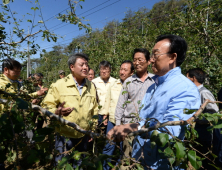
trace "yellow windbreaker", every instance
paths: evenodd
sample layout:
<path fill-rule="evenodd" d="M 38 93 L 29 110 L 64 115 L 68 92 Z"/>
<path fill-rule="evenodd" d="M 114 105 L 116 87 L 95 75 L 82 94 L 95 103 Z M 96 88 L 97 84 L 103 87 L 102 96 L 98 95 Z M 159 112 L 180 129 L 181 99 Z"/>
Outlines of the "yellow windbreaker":
<path fill-rule="evenodd" d="M 98 105 L 96 99 L 96 90 L 94 86 L 91 82 L 86 79 L 86 82 L 82 90 L 82 95 L 80 96 L 79 92 L 76 86 L 76 84 L 71 73 L 68 76 L 64 78 L 59 80 L 51 86 L 49 91 L 45 98 L 44 99 L 41 105 L 45 108 L 49 110 L 50 112 L 55 113 L 56 110 L 58 105 L 64 102 L 65 102 L 64 108 L 65 107 L 74 107 L 74 110 L 67 116 L 63 116 L 63 118 L 71 122 L 73 122 L 77 124 L 82 128 L 86 130 L 89 130 L 90 126 L 88 122 L 92 120 L 92 115 L 97 115 L 98 111 Z M 79 138 L 84 136 L 84 134 L 78 132 L 71 127 L 66 125 L 62 125 L 60 128 L 56 128 L 56 131 L 60 133 L 60 135 L 63 135 L 70 138 Z"/>
<path fill-rule="evenodd" d="M 18 87 L 18 83 L 11 83 L 9 79 L 3 74 L 0 74 L 0 90 L 4 91 L 8 93 L 17 93 L 19 91 Z M 31 97 L 35 97 L 37 96 L 37 92 L 36 92 L 29 94 Z M 2 104 L 0 104 L 0 114 L 3 111 L 4 105 Z M 0 95 L 1 100 L 2 99 L 7 99 L 2 95 Z M 7 83 L 8 84 L 12 85 L 8 88 L 6 88 Z"/>
<path fill-rule="evenodd" d="M 113 83 L 112 83 L 107 91 L 105 101 L 104 106 L 101 110 L 100 114 L 103 115 L 109 115 L 109 121 L 115 124 L 115 111 L 116 107 L 119 97 L 122 87 L 122 82 L 121 84 L 120 79 L 117 80 Z"/>
<path fill-rule="evenodd" d="M 98 78 L 92 80 L 92 81 L 95 85 L 97 90 L 97 94 L 99 99 L 99 105 L 103 107 L 104 107 L 106 94 L 108 89 L 112 83 L 113 84 L 116 80 L 116 79 L 112 77 L 110 77 L 107 83 L 103 83 L 105 82 L 100 78 L 102 77 L 98 77 Z M 101 108 L 98 112 L 98 114 L 101 114 Z"/>

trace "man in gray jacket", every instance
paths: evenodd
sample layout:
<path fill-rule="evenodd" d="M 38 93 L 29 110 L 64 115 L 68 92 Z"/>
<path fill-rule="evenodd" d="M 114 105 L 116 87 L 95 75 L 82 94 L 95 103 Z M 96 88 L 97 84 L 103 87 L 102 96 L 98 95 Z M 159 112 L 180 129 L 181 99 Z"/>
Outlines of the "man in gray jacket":
<path fill-rule="evenodd" d="M 133 63 L 136 73 L 130 77 L 125 80 L 118 101 L 116 108 L 115 115 L 116 125 L 126 124 L 132 122 L 136 122 L 138 121 L 135 114 L 133 113 L 139 113 L 139 110 L 140 102 L 143 98 L 149 86 L 153 84 L 154 82 L 152 78 L 155 74 L 152 74 L 147 71 L 148 67 L 150 64 L 150 54 L 148 50 L 143 48 L 139 48 L 134 50 L 133 57 Z M 126 156 L 130 156 L 131 157 L 132 148 L 129 144 L 129 142 L 132 142 L 133 138 L 131 138 L 131 139 L 123 141 L 123 149 Z"/>
<path fill-rule="evenodd" d="M 197 122 L 195 126 L 195 130 L 197 131 L 199 136 L 197 140 L 202 146 L 197 146 L 196 149 L 200 151 L 204 154 L 206 154 L 210 149 L 213 142 L 213 150 L 218 150 L 217 148 L 220 135 L 220 131 L 219 129 L 215 129 L 214 128 L 213 133 L 207 130 L 207 126 L 208 128 L 209 124 L 200 124 Z M 209 99 L 211 101 L 215 101 L 215 99 L 213 95 L 208 89 L 203 86 L 203 84 L 205 80 L 206 75 L 204 71 L 202 69 L 198 68 L 194 68 L 187 71 L 187 78 L 191 80 L 197 87 L 199 91 L 201 99 L 201 104 L 203 104 L 206 99 Z M 216 103 L 208 103 L 203 112 L 204 113 L 216 113 L 220 110 L 219 109 Z M 203 162 L 203 166 L 207 169 L 211 169 L 213 167 L 208 165 L 208 160 L 207 160 Z"/>

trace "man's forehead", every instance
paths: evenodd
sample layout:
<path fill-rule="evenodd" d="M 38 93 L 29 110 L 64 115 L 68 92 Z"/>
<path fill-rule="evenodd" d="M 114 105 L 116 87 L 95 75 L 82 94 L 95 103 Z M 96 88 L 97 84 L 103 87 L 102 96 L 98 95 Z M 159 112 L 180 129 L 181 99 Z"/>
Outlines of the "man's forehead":
<path fill-rule="evenodd" d="M 154 46 L 152 51 L 155 52 L 156 52 L 166 49 L 168 50 L 171 44 L 169 40 L 167 39 L 163 39 L 165 40 L 162 40 L 156 43 L 155 46 Z"/>
<path fill-rule="evenodd" d="M 100 66 L 100 68 L 109 68 L 109 66 Z"/>
<path fill-rule="evenodd" d="M 77 57 L 76 62 L 88 62 L 86 59 L 82 58 L 78 58 Z"/>
<path fill-rule="evenodd" d="M 121 68 L 127 68 L 131 67 L 131 64 L 129 63 L 123 63 L 121 66 Z"/>

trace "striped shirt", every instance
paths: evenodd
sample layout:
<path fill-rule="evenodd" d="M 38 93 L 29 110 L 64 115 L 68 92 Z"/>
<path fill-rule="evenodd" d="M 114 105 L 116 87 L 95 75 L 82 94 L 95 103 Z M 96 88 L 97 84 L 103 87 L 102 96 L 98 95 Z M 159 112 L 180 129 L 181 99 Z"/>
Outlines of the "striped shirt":
<path fill-rule="evenodd" d="M 144 82 L 142 82 L 140 78 L 135 74 L 125 80 L 123 86 L 122 90 L 121 90 L 117 105 L 116 107 L 115 114 L 116 125 L 120 125 L 122 121 L 123 125 L 124 124 L 130 123 L 131 121 L 136 122 L 138 121 L 133 113 L 139 113 L 140 102 L 141 102 L 149 86 L 153 84 L 154 82 L 155 81 L 151 78 L 156 75 L 149 73 L 148 74 L 148 75 Z M 125 105 L 123 104 L 127 101 L 130 101 L 125 104 Z"/>

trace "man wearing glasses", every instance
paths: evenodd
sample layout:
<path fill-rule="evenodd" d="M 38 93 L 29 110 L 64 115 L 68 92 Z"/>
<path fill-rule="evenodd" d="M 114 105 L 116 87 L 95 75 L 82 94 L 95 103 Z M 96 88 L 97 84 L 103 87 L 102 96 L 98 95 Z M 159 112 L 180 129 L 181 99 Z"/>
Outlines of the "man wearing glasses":
<path fill-rule="evenodd" d="M 89 121 L 92 119 L 92 116 L 97 115 L 98 109 L 98 105 L 96 99 L 96 91 L 95 87 L 91 82 L 86 79 L 88 74 L 88 57 L 84 54 L 78 53 L 68 58 L 68 65 L 71 72 L 68 76 L 59 80 L 52 85 L 47 95 L 44 99 L 42 103 L 43 106 L 53 113 L 57 115 L 61 115 L 65 119 L 71 122 L 75 122 L 77 124 L 82 128 L 86 130 L 90 129 Z M 61 154 L 56 154 L 55 160 L 56 164 L 65 156 L 69 156 L 64 154 L 64 152 L 73 149 L 75 146 L 75 150 L 82 152 L 87 151 L 88 142 L 93 141 L 89 137 L 77 131 L 70 127 L 65 125 L 60 125 L 62 126 L 56 128 L 57 135 L 55 141 L 55 146 L 56 150 Z M 81 159 L 78 161 L 72 159 L 73 167 L 74 168 L 81 163 Z"/>
<path fill-rule="evenodd" d="M 151 57 L 152 69 L 156 76 L 154 77 L 155 83 L 149 87 L 143 99 L 142 103 L 143 107 L 140 111 L 140 118 L 143 120 L 133 123 L 117 126 L 110 130 L 107 134 L 108 138 L 114 137 L 114 141 L 120 141 L 124 140 L 128 133 L 139 130 L 143 125 L 153 126 L 157 123 L 156 119 L 161 123 L 172 121 L 186 120 L 193 116 L 193 114 L 184 114 L 183 111 L 185 108 L 195 110 L 199 109 L 200 105 L 200 96 L 197 87 L 188 79 L 182 75 L 180 67 L 186 57 L 187 45 L 186 41 L 181 37 L 174 35 L 162 35 L 157 38 L 155 46 L 153 48 Z M 156 146 L 152 149 L 150 139 L 144 139 L 140 136 L 136 136 L 136 139 L 133 144 L 133 152 L 132 156 L 136 159 L 141 161 L 152 169 L 170 169 L 168 159 L 161 159 L 158 150 L 161 147 Z M 170 133 L 182 140 L 184 138 L 185 130 L 185 126 L 180 126 L 166 126 Z M 146 125 L 145 123 L 147 118 L 153 118 Z M 165 131 L 164 127 L 159 130 Z M 152 131 L 148 133 L 151 135 Z"/>
<path fill-rule="evenodd" d="M 153 84 L 154 82 L 152 78 L 155 74 L 152 74 L 147 71 L 148 67 L 150 64 L 150 54 L 148 50 L 143 48 L 136 48 L 138 49 L 134 49 L 133 58 L 133 62 L 134 68 L 136 72 L 135 74 L 125 80 L 121 91 L 120 94 L 116 108 L 115 115 L 116 125 L 127 124 L 133 121 L 133 122 L 137 122 L 136 116 L 135 113 L 139 113 L 139 110 L 140 104 L 139 104 L 143 98 L 149 86 Z M 132 142 L 133 138 L 130 138 L 129 141 L 127 140 L 123 142 L 123 148 L 126 156 L 127 156 L 131 157 L 132 148 L 129 142 Z M 128 101 L 127 105 L 124 103 Z"/>
<path fill-rule="evenodd" d="M 111 64 L 107 61 L 101 61 L 99 65 L 99 67 L 100 73 L 99 71 L 100 77 L 97 78 L 92 80 L 92 81 L 95 85 L 97 90 L 97 93 L 99 101 L 99 106 L 105 107 L 104 106 L 106 94 L 111 84 L 113 84 L 116 80 L 116 79 L 110 76 L 111 70 Z M 102 110 L 101 108 L 98 112 L 99 116 L 99 121 L 98 119 L 99 124 L 101 124 L 103 120 L 103 116 L 104 116 L 101 110 Z"/>

